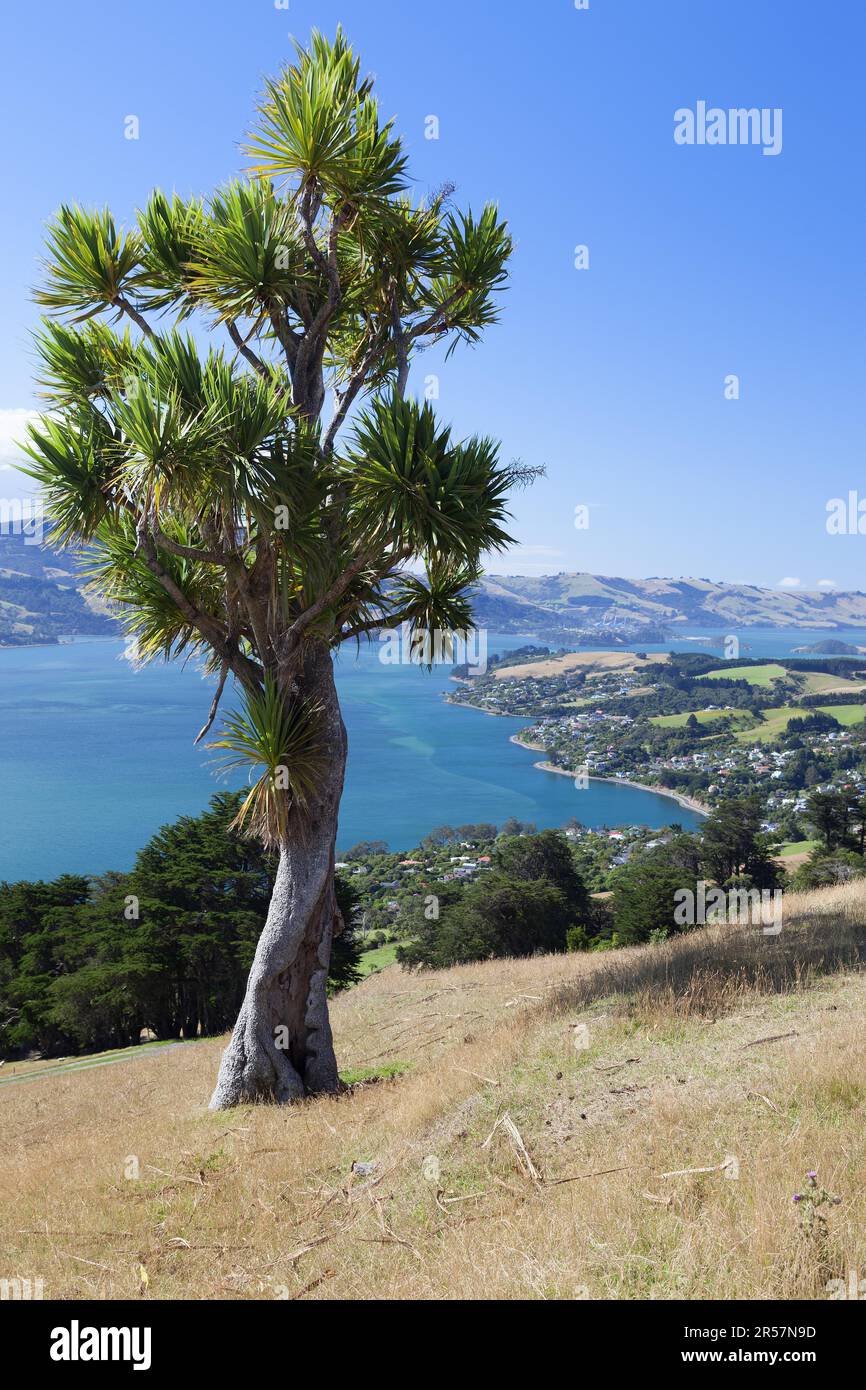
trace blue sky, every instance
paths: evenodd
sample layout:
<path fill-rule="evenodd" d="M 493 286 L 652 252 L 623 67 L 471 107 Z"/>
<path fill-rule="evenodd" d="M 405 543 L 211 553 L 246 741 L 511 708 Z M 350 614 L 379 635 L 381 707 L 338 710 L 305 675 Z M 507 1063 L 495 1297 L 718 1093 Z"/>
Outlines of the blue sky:
<path fill-rule="evenodd" d="M 516 549 L 491 567 L 506 574 L 582 569 L 610 575 L 689 575 L 773 585 L 865 587 L 866 535 L 827 535 L 826 502 L 858 488 L 866 499 L 864 358 L 863 145 L 862 57 L 866 38 L 864 7 L 839 0 L 593 0 L 580 12 L 571 0 L 435 0 L 291 0 L 288 11 L 269 0 L 150 0 L 145 4 L 47 0 L 17 9 L 0 90 L 3 124 L 2 178 L 14 210 L 4 219 L 0 263 L 0 493 L 15 496 L 13 438 L 35 399 L 29 333 L 37 315 L 29 299 L 45 222 L 62 199 L 108 204 L 125 220 L 153 186 L 202 193 L 243 167 L 239 147 L 263 79 L 291 55 L 291 38 L 343 22 L 405 137 L 419 192 L 452 179 L 464 204 L 497 200 L 518 242 L 501 323 L 478 350 L 421 358 L 412 382 L 419 391 L 428 372 L 440 375 L 440 411 L 462 433 L 493 432 L 507 456 L 547 465 L 548 477 L 515 499 Z M 773 158 L 756 146 L 681 146 L 674 143 L 674 112 L 703 100 L 711 107 L 782 108 L 783 147 Z M 140 120 L 140 140 L 124 139 L 124 117 Z M 575 506 L 589 506 L 589 529 L 574 528 Z M 740 399 L 725 399 L 725 378 L 739 376 Z M 439 117 L 439 140 L 425 140 L 425 118 Z M 573 266 L 577 245 L 589 247 L 589 270 Z"/>

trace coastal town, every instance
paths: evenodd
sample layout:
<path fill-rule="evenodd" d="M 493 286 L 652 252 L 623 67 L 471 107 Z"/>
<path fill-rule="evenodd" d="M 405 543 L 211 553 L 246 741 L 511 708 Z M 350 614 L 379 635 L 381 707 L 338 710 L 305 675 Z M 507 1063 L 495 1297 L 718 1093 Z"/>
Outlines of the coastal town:
<path fill-rule="evenodd" d="M 526 717 L 527 725 L 514 740 L 543 754 L 538 767 L 582 779 L 610 779 L 674 793 L 695 810 L 709 810 L 730 796 L 761 795 L 768 830 L 782 830 L 790 841 L 806 837 L 801 819 L 811 792 L 846 790 L 855 796 L 866 791 L 866 674 L 857 658 L 728 661 L 702 654 L 653 655 L 612 652 L 547 653 L 523 651 L 516 665 L 512 656 L 495 660 L 484 677 L 463 678 L 449 700 L 494 714 Z"/>

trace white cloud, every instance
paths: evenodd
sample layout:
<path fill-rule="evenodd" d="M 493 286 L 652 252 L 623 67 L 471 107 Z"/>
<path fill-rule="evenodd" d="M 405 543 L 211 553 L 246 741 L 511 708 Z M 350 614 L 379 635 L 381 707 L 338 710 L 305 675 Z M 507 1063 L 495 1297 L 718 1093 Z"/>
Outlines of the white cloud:
<path fill-rule="evenodd" d="M 564 551 L 542 544 L 520 544 L 509 548 L 505 552 L 490 556 L 486 571 L 492 575 L 547 574 L 562 568 L 561 562 L 564 558 Z"/>
<path fill-rule="evenodd" d="M 838 588 L 836 581 L 829 579 L 820 579 L 817 586 L 820 589 L 830 590 Z"/>
<path fill-rule="evenodd" d="M 540 544 L 532 545 L 518 545 L 509 549 L 506 553 L 510 556 L 518 555 L 529 557 L 535 556 L 557 558 L 561 557 L 563 552 L 550 546 Z"/>
<path fill-rule="evenodd" d="M 797 588 L 801 587 L 801 580 L 796 577 L 785 577 L 779 580 L 777 587 L 782 588 Z"/>
<path fill-rule="evenodd" d="M 21 498 L 33 495 L 36 490 L 36 484 L 19 470 L 25 459 L 20 442 L 25 439 L 27 424 L 38 419 L 38 412 L 24 408 L 0 408 L 0 491 L 5 499 Z"/>
<path fill-rule="evenodd" d="M 26 425 L 39 417 L 37 412 L 23 408 L 0 408 L 0 468 L 5 469 L 14 468 L 24 460 L 19 442 L 26 437 Z"/>

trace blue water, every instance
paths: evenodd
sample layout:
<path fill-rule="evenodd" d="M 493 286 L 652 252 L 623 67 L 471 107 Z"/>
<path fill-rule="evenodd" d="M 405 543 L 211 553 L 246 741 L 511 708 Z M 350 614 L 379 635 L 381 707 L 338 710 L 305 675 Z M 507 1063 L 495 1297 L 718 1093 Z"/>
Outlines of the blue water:
<path fill-rule="evenodd" d="M 49 878 L 64 872 L 94 873 L 130 867 L 137 851 L 159 827 L 183 814 L 197 814 L 216 790 L 230 784 L 215 777 L 214 755 L 192 743 L 207 714 L 212 688 L 195 670 L 175 665 L 134 669 L 123 659 L 121 642 L 89 639 L 64 646 L 0 650 L 0 729 L 2 733 L 2 803 L 0 807 L 0 879 Z M 571 779 L 533 768 L 539 755 L 508 742 L 526 720 L 494 717 L 445 704 L 442 692 L 454 689 L 444 665 L 427 674 L 414 667 L 381 665 L 377 644 L 342 652 L 338 662 L 338 683 L 351 745 L 340 827 L 339 845 L 345 849 L 362 839 L 385 839 L 394 849 L 411 848 L 435 825 L 485 821 L 500 824 L 512 815 L 543 827 L 560 826 L 576 815 L 586 825 L 637 823 L 658 827 L 674 821 L 692 827 L 700 819 L 665 796 L 599 782 L 577 792 Z M 525 637 L 491 638 L 490 652 L 522 646 Z"/>
<path fill-rule="evenodd" d="M 866 646 L 866 631 L 859 629 L 823 631 L 811 629 L 727 628 L 722 631 L 690 626 L 683 635 L 665 644 L 627 644 L 629 649 L 640 649 L 648 654 L 667 651 L 687 652 L 695 654 L 714 655 L 724 659 L 723 643 L 728 634 L 737 636 L 740 644 L 738 656 L 746 659 L 794 657 L 798 659 L 808 659 L 808 655 L 797 652 L 797 648 L 815 645 L 825 640 L 836 640 L 852 646 Z M 834 660 L 832 654 L 815 654 L 814 660 Z M 710 643 L 687 639 L 708 638 Z"/>
<path fill-rule="evenodd" d="M 175 665 L 134 670 L 123 658 L 120 642 L 87 640 L 60 647 L 0 651 L 0 729 L 2 733 L 2 800 L 0 804 L 0 879 L 51 877 L 63 872 L 99 872 L 130 867 L 136 852 L 163 823 L 202 810 L 212 793 L 228 783 L 216 778 L 213 755 L 192 743 L 207 714 L 212 689 L 195 670 Z M 413 847 L 434 825 L 486 821 L 500 824 L 511 815 L 544 827 L 563 825 L 573 816 L 590 826 L 636 823 L 657 827 L 676 821 L 690 828 L 700 819 L 667 797 L 598 781 L 578 792 L 569 778 L 536 770 L 538 755 L 508 741 L 526 722 L 446 705 L 442 692 L 453 688 L 444 665 L 429 675 L 413 667 L 381 665 L 378 644 L 342 652 L 338 662 L 338 680 L 350 742 L 350 760 L 340 826 L 340 846 L 346 848 L 362 839 L 385 839 L 394 849 Z M 753 628 L 740 634 L 744 657 L 780 657 L 821 639 L 821 633 Z M 720 651 L 685 639 L 685 633 L 674 642 L 647 650 Z M 522 646 L 527 636 L 489 637 L 490 652 Z M 833 632 L 832 636 L 855 645 L 866 645 L 866 631 Z"/>

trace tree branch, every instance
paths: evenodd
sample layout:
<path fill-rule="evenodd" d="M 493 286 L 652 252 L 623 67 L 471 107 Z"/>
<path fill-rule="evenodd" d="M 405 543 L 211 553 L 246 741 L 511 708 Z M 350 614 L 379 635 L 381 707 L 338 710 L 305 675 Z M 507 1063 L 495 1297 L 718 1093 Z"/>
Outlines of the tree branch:
<path fill-rule="evenodd" d="M 250 364 L 257 373 L 265 379 L 270 380 L 272 375 L 263 360 L 248 346 L 248 340 L 242 337 L 234 321 L 227 321 L 227 330 L 230 337 L 237 350 Z M 252 329 L 250 336 L 256 330 Z"/>
<path fill-rule="evenodd" d="M 307 327 L 299 345 L 293 373 L 302 381 L 309 369 L 309 364 L 314 352 L 318 353 L 328 326 L 342 299 L 342 293 L 337 256 L 339 234 L 349 215 L 348 208 L 332 214 L 328 237 L 328 251 L 326 255 L 317 244 L 313 228 L 312 191 L 309 187 L 305 192 L 301 204 L 301 223 L 304 242 L 315 264 L 325 275 L 328 281 L 328 294 L 311 324 Z"/>
<path fill-rule="evenodd" d="M 392 311 L 394 338 L 398 369 L 396 386 L 397 392 L 401 399 L 404 397 L 409 374 L 409 359 L 406 335 L 400 313 L 397 292 L 395 287 L 392 303 Z"/>
<path fill-rule="evenodd" d="M 273 653 L 268 631 L 266 616 L 257 602 L 250 583 L 250 577 L 243 556 L 228 553 L 225 573 L 235 584 L 239 600 L 246 612 L 255 645 L 264 668 L 267 668 Z M 219 539 L 217 527 L 212 524 L 205 523 L 206 534 L 212 545 Z"/>
<path fill-rule="evenodd" d="M 290 372 L 294 372 L 300 346 L 302 340 L 300 336 L 283 322 L 277 309 L 270 309 L 269 314 L 271 325 L 275 335 L 283 349 Z"/>
<path fill-rule="evenodd" d="M 230 563 L 233 557 L 226 552 L 214 550 L 205 550 L 187 546 L 172 540 L 152 523 L 150 527 L 151 533 L 159 548 L 179 558 L 225 567 Z"/>
<path fill-rule="evenodd" d="M 336 602 L 362 570 L 369 564 L 372 557 L 366 550 L 360 554 L 341 574 L 331 585 L 328 590 L 296 619 L 286 633 L 284 639 L 286 656 L 290 655 L 303 633 L 312 622 Z"/>
<path fill-rule="evenodd" d="M 411 340 L 437 332 L 445 331 L 449 326 L 446 320 L 448 313 L 467 293 L 466 289 L 462 287 L 455 291 L 424 320 L 412 326 L 408 331 L 408 335 Z"/>
<path fill-rule="evenodd" d="M 356 624 L 349 628 L 341 631 L 340 636 L 341 641 L 347 640 L 383 629 L 387 624 L 393 621 L 394 615 L 384 614 L 379 618 Z"/>
<path fill-rule="evenodd" d="M 263 680 L 263 670 L 259 665 L 233 647 L 229 638 L 216 619 L 198 609 L 159 562 L 152 538 L 144 531 L 140 531 L 138 548 L 147 567 L 191 626 L 203 636 L 247 688 L 259 689 Z"/>
<path fill-rule="evenodd" d="M 193 742 L 195 746 L 207 735 L 215 720 L 220 700 L 226 683 L 229 667 L 227 660 L 223 659 L 221 666 L 219 682 L 209 712 L 207 721 Z"/>
<path fill-rule="evenodd" d="M 345 390 L 340 396 L 340 403 L 330 423 L 322 445 L 322 452 L 326 455 L 333 450 L 336 436 L 345 420 L 350 408 L 363 386 L 367 375 L 382 349 L 387 334 L 386 330 L 380 327 L 379 331 L 357 370 L 351 378 Z"/>
<path fill-rule="evenodd" d="M 117 307 L 135 322 L 145 336 L 152 339 L 156 336 L 153 330 L 144 318 L 125 296 L 119 295 L 113 302 Z"/>

